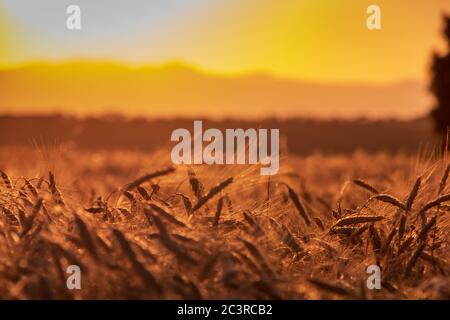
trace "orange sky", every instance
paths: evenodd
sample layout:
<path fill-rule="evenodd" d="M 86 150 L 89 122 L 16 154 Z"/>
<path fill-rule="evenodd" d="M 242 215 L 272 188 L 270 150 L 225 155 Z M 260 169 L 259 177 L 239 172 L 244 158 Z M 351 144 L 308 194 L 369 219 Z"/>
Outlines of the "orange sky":
<path fill-rule="evenodd" d="M 239 75 L 257 72 L 263 72 L 280 77 L 321 84 L 358 84 L 389 85 L 410 80 L 426 84 L 431 52 L 444 47 L 440 37 L 442 26 L 440 17 L 445 10 L 450 11 L 450 0 L 380 0 L 376 1 L 354 0 L 286 0 L 278 1 L 266 0 L 250 1 L 226 0 L 129 1 L 121 0 L 110 2 L 79 0 L 82 11 L 82 31 L 68 31 L 65 26 L 65 7 L 72 2 L 64 0 L 43 0 L 30 2 L 26 0 L 1 0 L 0 5 L 0 68 L 6 69 L 32 64 L 36 61 L 50 62 L 80 59 L 102 61 L 118 61 L 131 65 L 154 65 L 176 60 L 192 65 L 210 75 L 219 74 L 235 77 Z M 373 3 L 378 4 L 382 11 L 382 30 L 372 32 L 366 28 L 366 7 Z M 33 81 L 38 82 L 42 80 L 37 78 L 27 82 L 32 92 Z M 8 108 L 0 96 L 0 110 Z M 12 85 L 11 81 L 3 77 L 3 82 Z"/>
<path fill-rule="evenodd" d="M 439 33 L 441 26 L 440 15 L 445 10 L 450 10 L 450 0 L 380 0 L 376 1 L 354 0 L 305 0 L 211 1 L 192 0 L 188 1 L 150 1 L 151 5 L 142 4 L 150 2 L 120 0 L 107 5 L 100 1 L 77 0 L 82 9 L 83 27 L 81 31 L 68 31 L 65 27 L 65 1 L 53 0 L 29 1 L 23 0 L 1 0 L 0 5 L 0 61 L 5 65 L 32 61 L 77 58 L 88 58 L 120 60 L 135 63 L 156 63 L 179 60 L 212 72 L 232 73 L 259 70 L 263 70 L 280 75 L 309 80 L 340 82 L 391 82 L 400 80 L 424 79 L 431 50 L 440 46 Z M 366 27 L 366 7 L 372 3 L 378 4 L 382 11 L 382 31 L 369 31 Z M 120 6 L 126 1 L 128 10 Z"/>

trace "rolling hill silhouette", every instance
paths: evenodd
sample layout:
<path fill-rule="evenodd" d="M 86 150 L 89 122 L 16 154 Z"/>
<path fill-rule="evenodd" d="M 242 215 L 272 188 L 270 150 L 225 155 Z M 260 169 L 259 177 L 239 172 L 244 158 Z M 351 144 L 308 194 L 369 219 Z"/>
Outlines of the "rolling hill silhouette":
<path fill-rule="evenodd" d="M 37 63 L 14 69 L 0 70 L 0 113 L 19 113 L 23 114 L 57 112 L 76 114 L 120 113 L 128 115 L 138 115 L 160 117 L 219 117 L 255 118 L 273 116 L 286 118 L 295 116 L 328 117 L 396 117 L 411 118 L 424 114 L 432 103 L 424 85 L 418 82 L 406 82 L 389 85 L 322 84 L 308 83 L 290 79 L 283 79 L 263 74 L 233 75 L 228 76 L 208 74 L 180 63 L 175 63 L 159 66 L 132 67 L 116 63 L 73 61 L 57 64 Z"/>

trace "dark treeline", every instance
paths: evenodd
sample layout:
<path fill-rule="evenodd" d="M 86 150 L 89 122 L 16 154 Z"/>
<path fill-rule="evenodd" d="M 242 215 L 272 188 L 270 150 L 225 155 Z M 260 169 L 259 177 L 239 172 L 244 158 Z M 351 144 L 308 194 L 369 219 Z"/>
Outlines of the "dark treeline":
<path fill-rule="evenodd" d="M 435 143 L 432 124 L 429 119 L 420 119 L 409 121 L 388 120 L 384 121 L 317 120 L 299 119 L 281 120 L 268 119 L 259 121 L 247 121 L 227 120 L 219 121 L 203 120 L 203 130 L 213 127 L 223 130 L 227 128 L 268 128 L 279 128 L 281 137 L 285 142 L 289 152 L 303 155 L 318 151 L 328 154 L 347 153 L 360 149 L 371 152 L 380 151 L 396 152 L 401 151 L 412 153 L 425 145 L 429 146 Z M 136 119 L 128 119 L 114 116 L 104 117 L 81 118 L 53 115 L 51 116 L 0 116 L 0 146 L 16 146 L 55 145 L 70 142 L 83 149 L 134 149 L 151 150 L 159 147 L 174 145 L 170 140 L 171 133 L 175 129 L 184 127 L 193 132 L 193 119 L 170 119 L 152 120 L 140 118 Z"/>

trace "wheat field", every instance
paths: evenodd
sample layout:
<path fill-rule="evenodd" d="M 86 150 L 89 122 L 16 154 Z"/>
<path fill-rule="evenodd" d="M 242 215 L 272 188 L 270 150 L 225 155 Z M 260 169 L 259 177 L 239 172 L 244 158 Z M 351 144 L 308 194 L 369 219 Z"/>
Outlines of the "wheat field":
<path fill-rule="evenodd" d="M 256 166 L 170 166 L 165 149 L 154 153 L 124 151 L 84 151 L 66 146 L 49 148 L 0 148 L 0 299 L 349 299 L 450 299 L 449 261 L 450 203 L 450 161 L 448 156 L 440 158 L 356 152 L 347 156 L 324 156 L 318 153 L 307 157 L 283 156 L 280 173 L 272 177 L 260 176 Z M 375 264 L 381 266 L 382 288 L 373 290 L 367 288 L 367 267 Z M 81 267 L 81 290 L 68 290 L 66 269 L 70 264 Z"/>

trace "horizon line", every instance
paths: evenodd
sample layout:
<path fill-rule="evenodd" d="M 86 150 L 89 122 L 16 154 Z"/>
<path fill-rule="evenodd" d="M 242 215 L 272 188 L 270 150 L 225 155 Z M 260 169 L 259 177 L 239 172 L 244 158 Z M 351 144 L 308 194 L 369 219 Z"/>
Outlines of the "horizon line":
<path fill-rule="evenodd" d="M 258 70 L 228 71 L 221 71 L 209 70 L 183 60 L 177 59 L 170 59 L 163 62 L 131 62 L 118 59 L 88 58 L 74 58 L 51 60 L 40 59 L 23 62 L 4 64 L 0 64 L 0 72 L 24 69 L 37 66 L 46 67 L 59 67 L 78 64 L 91 65 L 108 65 L 124 69 L 132 70 L 136 71 L 151 68 L 158 70 L 168 69 L 174 67 L 181 69 L 189 70 L 198 74 L 221 78 L 241 78 L 254 77 L 258 76 L 271 78 L 278 81 L 289 81 L 314 85 L 363 86 L 384 87 L 408 83 L 413 83 L 426 84 L 427 80 L 416 78 L 409 78 L 386 81 L 360 81 L 356 80 L 350 81 L 346 80 L 316 79 L 309 79 L 279 74 L 262 69 Z"/>

